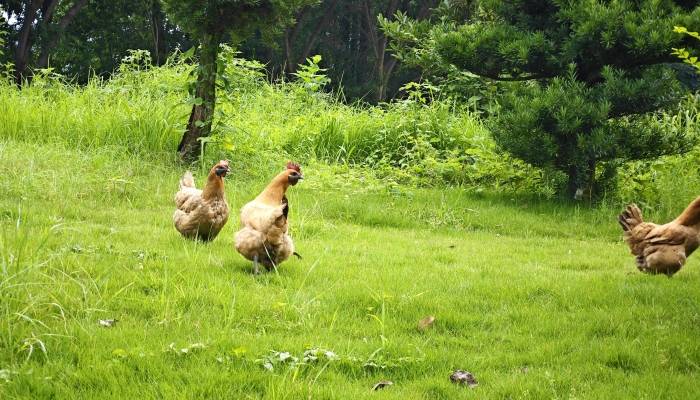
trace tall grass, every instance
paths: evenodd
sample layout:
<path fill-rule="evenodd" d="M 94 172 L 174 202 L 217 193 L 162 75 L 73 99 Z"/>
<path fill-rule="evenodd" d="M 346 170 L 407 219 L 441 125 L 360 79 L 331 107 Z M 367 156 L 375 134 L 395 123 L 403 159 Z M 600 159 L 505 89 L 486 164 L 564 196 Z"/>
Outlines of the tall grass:
<path fill-rule="evenodd" d="M 142 73 L 132 72 L 128 80 L 123 75 L 111 82 L 104 82 L 99 78 L 93 78 L 85 87 L 66 83 L 62 77 L 51 74 L 38 74 L 32 84 L 19 90 L 10 83 L 0 84 L 0 109 L 4 110 L 1 117 L 3 127 L 0 138 L 44 143 L 59 142 L 84 149 L 111 146 L 121 147 L 128 152 L 144 155 L 173 151 L 176 146 L 179 133 L 179 121 L 186 117 L 187 108 L 183 102 L 183 81 L 179 77 L 176 83 L 168 83 L 168 76 L 181 75 L 183 68 L 161 68 L 155 73 Z"/>
<path fill-rule="evenodd" d="M 250 263 L 235 252 L 231 242 L 238 225 L 235 213 L 215 242 L 204 244 L 183 240 L 172 226 L 173 196 L 182 169 L 166 160 L 147 160 L 112 147 L 80 150 L 67 145 L 6 140 L 0 148 L 0 286 L 0 398 L 300 398 L 571 398 L 689 398 L 696 388 L 700 358 L 697 291 L 700 287 L 698 261 L 694 257 L 674 279 L 640 275 L 622 242 L 613 211 L 509 196 L 471 195 L 459 189 L 427 189 L 404 186 L 383 187 L 383 180 L 354 173 L 346 165 L 313 165 L 306 170 L 308 180 L 290 190 L 291 228 L 302 260 L 288 260 L 278 272 L 252 277 Z M 249 172 L 241 171 L 226 181 L 227 199 L 235 211 L 267 184 L 269 175 L 240 182 Z M 475 374 L 480 384 L 474 390 L 449 383 L 453 369 L 466 369 Z M 437 322 L 424 332 L 415 328 L 419 318 L 434 315 Z M 379 393 L 370 390 L 375 383 L 388 379 L 395 384 Z M 100 326 L 100 319 L 118 319 L 113 327 Z"/>
<path fill-rule="evenodd" d="M 319 162 L 343 165 L 347 168 L 371 170 L 374 175 L 387 181 L 416 186 L 460 186 L 471 190 L 552 197 L 560 183 L 556 176 L 530 166 L 499 151 L 478 117 L 452 103 L 437 101 L 427 104 L 409 99 L 379 106 L 344 104 L 333 94 L 316 92 L 294 82 L 268 83 L 260 63 L 236 58 L 229 48 L 224 53 L 226 87 L 220 90 L 212 137 L 208 139 L 205 164 L 216 158 L 228 157 L 239 167 L 254 174 L 262 164 L 267 170 L 284 158 L 294 158 L 304 163 Z M 19 89 L 8 83 L 0 83 L 0 108 L 6 111 L 0 117 L 0 138 L 41 143 L 64 143 L 80 149 L 114 148 L 139 157 L 172 159 L 193 101 L 187 90 L 191 82 L 192 67 L 186 60 L 175 59 L 162 67 L 152 67 L 142 53 L 134 52 L 109 82 L 94 77 L 86 86 L 77 86 L 50 72 L 38 73 L 32 85 Z M 607 194 L 607 204 L 617 207 L 628 201 L 637 201 L 650 208 L 662 205 L 672 212 L 683 206 L 693 194 L 700 192 L 697 166 L 698 150 L 687 155 L 627 164 L 621 167 L 615 191 Z M 659 122 L 669 129 L 698 129 L 698 101 L 690 101 L 684 113 L 661 118 Z"/>

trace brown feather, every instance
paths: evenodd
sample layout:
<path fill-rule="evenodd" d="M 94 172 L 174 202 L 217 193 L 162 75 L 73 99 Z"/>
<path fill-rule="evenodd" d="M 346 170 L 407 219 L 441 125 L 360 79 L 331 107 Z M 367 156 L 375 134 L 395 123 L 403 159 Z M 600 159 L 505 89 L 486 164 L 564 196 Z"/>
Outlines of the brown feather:
<path fill-rule="evenodd" d="M 285 170 L 278 174 L 257 197 L 242 208 L 240 221 L 242 229 L 235 234 L 235 246 L 238 252 L 246 258 L 252 260 L 256 259 L 269 269 L 275 267 L 290 257 L 295 251 L 294 244 L 288 233 L 288 221 L 289 203 L 285 193 L 289 187 L 289 174 L 293 171 L 301 172 L 300 165 L 289 162 Z"/>
<path fill-rule="evenodd" d="M 192 173 L 187 171 L 180 180 L 180 189 L 175 196 L 176 209 L 172 219 L 176 228 L 186 238 L 206 241 L 213 240 L 225 225 L 229 216 L 229 208 L 226 200 L 223 179 L 215 173 L 217 167 L 228 167 L 228 162 L 221 161 L 211 169 L 207 178 L 207 182 L 203 190 L 196 189 Z"/>
<path fill-rule="evenodd" d="M 629 205 L 618 217 L 618 223 L 622 226 L 624 239 L 630 248 L 639 269 L 644 272 L 672 275 L 682 268 L 688 258 L 697 248 L 700 243 L 700 235 L 697 224 L 696 219 L 700 218 L 700 203 L 699 198 L 690 204 L 680 216 L 667 224 L 661 225 L 643 221 L 641 210 L 634 204 Z"/>

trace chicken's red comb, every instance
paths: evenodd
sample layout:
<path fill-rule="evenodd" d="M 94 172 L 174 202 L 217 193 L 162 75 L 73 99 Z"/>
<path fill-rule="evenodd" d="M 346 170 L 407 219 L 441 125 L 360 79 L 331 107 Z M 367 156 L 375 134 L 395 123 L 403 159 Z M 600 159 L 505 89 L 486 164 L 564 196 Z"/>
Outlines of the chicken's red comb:
<path fill-rule="evenodd" d="M 300 173 L 301 173 L 301 169 L 299 164 L 291 161 L 289 161 L 286 166 L 287 169 L 295 170 L 296 171 Z"/>

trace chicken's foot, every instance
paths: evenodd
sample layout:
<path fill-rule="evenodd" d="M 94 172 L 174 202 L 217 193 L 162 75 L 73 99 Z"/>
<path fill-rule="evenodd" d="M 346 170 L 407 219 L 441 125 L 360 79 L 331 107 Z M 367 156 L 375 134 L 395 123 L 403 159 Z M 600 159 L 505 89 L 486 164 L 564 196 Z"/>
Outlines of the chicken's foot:
<path fill-rule="evenodd" d="M 253 274 L 255 275 L 259 275 L 260 273 L 258 261 L 258 257 L 256 254 L 253 258 Z"/>

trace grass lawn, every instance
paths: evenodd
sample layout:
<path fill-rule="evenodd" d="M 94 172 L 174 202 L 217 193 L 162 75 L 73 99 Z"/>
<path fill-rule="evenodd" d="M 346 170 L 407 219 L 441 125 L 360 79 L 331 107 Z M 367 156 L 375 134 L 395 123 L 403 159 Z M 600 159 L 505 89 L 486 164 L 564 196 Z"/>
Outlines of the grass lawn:
<path fill-rule="evenodd" d="M 171 161 L 132 158 L 108 149 L 87 152 L 63 147 L 0 141 L 0 399 L 75 398 L 315 398 L 584 398 L 685 399 L 697 396 L 700 367 L 700 272 L 697 255 L 673 278 L 638 274 L 615 219 L 616 210 L 594 209 L 516 198 L 469 195 L 460 190 L 385 188 L 321 165 L 303 167 L 306 180 L 289 191 L 292 233 L 303 259 L 287 261 L 277 272 L 253 277 L 250 263 L 236 253 L 232 245 L 239 207 L 257 194 L 286 160 L 273 160 L 251 170 L 241 168 L 227 179 L 227 197 L 234 211 L 226 227 L 212 244 L 199 244 L 182 239 L 172 226 L 173 198 L 182 169 Z M 473 372 L 480 384 L 474 389 L 453 385 L 448 378 L 455 368 Z M 419 332 L 417 322 L 430 314 L 437 319 L 431 328 Z M 395 384 L 375 393 L 370 388 L 385 378 Z M 99 326 L 100 319 L 118 319 L 114 327 Z"/>

